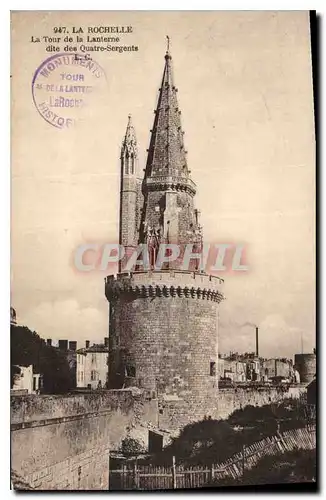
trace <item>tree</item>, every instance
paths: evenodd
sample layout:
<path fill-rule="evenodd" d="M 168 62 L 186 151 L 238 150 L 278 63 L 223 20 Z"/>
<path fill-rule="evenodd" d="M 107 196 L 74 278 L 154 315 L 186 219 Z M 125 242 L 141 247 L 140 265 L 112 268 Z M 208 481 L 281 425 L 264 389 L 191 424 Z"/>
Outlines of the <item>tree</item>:
<path fill-rule="evenodd" d="M 53 347 L 46 345 L 43 339 L 41 339 L 37 333 L 24 326 L 11 325 L 11 387 L 13 387 L 14 381 L 19 374 L 19 366 L 25 366 L 33 365 L 34 371 L 43 375 L 43 392 L 48 393 L 63 393 L 69 391 L 72 387 L 72 377 L 68 362 L 64 353 Z"/>

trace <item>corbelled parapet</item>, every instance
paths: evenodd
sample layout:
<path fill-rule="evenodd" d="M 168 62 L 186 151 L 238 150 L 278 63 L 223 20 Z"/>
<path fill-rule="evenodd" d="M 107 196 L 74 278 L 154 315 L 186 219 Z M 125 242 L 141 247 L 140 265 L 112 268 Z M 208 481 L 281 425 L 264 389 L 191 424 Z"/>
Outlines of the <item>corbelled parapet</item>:
<path fill-rule="evenodd" d="M 105 290 L 107 299 L 110 300 L 117 298 L 122 294 L 129 294 L 135 297 L 182 297 L 213 301 L 219 303 L 223 300 L 224 297 L 222 292 L 223 282 L 221 278 L 201 273 L 170 270 L 165 271 L 151 271 L 143 272 L 123 273 L 116 275 L 108 276 L 105 281 Z"/>
<path fill-rule="evenodd" d="M 196 193 L 196 184 L 189 178 L 178 176 L 156 176 L 144 179 L 143 188 L 144 191 L 156 191 L 154 190 L 162 191 L 170 189 L 179 191 L 183 191 L 188 192 L 193 197 Z"/>

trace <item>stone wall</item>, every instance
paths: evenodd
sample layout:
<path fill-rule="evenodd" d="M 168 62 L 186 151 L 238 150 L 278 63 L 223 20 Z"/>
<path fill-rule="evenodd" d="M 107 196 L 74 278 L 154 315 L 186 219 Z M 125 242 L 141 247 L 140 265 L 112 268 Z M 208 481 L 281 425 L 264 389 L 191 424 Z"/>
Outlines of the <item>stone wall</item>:
<path fill-rule="evenodd" d="M 142 394 L 135 394 L 130 390 L 97 392 L 64 396 L 12 396 L 11 401 L 11 431 L 12 469 L 34 489 L 77 490 L 107 490 L 109 474 L 109 450 L 118 448 L 121 441 L 126 435 L 129 428 L 137 426 L 138 422 L 155 424 L 157 409 L 153 401 L 145 401 Z"/>
<path fill-rule="evenodd" d="M 272 386 L 268 387 L 261 385 L 244 384 L 235 388 L 219 388 L 214 397 L 210 402 L 209 408 L 203 406 L 203 412 L 200 419 L 196 417 L 196 412 L 189 412 L 189 405 L 186 399 L 175 397 L 160 399 L 159 404 L 159 414 L 158 427 L 172 432 L 181 427 L 199 420 L 203 418 L 222 419 L 226 419 L 234 411 L 249 405 L 256 406 L 261 406 L 280 401 L 289 398 L 299 398 L 301 394 L 307 390 L 304 385 Z"/>
<path fill-rule="evenodd" d="M 173 433 L 185 425 L 206 418 L 226 418 L 235 410 L 249 405 L 260 406 L 288 398 L 297 398 L 306 390 L 304 386 L 290 386 L 268 387 L 247 385 L 235 388 L 221 388 L 205 406 L 200 396 L 196 401 L 186 394 L 182 397 L 171 395 L 160 396 L 156 399 L 151 399 L 148 392 L 135 389 L 93 392 L 63 396 L 39 396 L 35 395 L 11 396 L 11 427 L 12 469 L 25 483 L 38 490 L 107 490 L 109 477 L 109 451 L 118 449 L 122 439 L 128 435 L 139 440 L 148 447 L 148 430 L 159 429 Z M 189 400 L 193 406 L 189 412 Z"/>
<path fill-rule="evenodd" d="M 299 398 L 302 393 L 306 391 L 305 387 L 301 385 L 285 385 L 265 387 L 263 385 L 254 387 L 254 386 L 247 384 L 247 385 L 234 388 L 220 388 L 218 398 L 218 418 L 226 418 L 234 411 L 249 405 L 256 406 L 260 406 L 267 405 L 274 402 L 279 402 L 288 398 Z"/>

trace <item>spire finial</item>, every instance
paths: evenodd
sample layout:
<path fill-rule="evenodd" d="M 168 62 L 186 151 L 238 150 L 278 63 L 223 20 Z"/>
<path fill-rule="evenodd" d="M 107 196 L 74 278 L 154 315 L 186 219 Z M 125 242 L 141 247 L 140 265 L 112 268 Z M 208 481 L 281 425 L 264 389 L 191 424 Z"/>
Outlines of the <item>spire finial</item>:
<path fill-rule="evenodd" d="M 170 38 L 167 34 L 166 36 L 167 42 L 167 46 L 166 55 L 171 55 L 169 54 L 170 46 Z"/>
<path fill-rule="evenodd" d="M 122 144 L 122 149 L 124 150 L 125 148 L 132 147 L 137 147 L 136 145 L 137 143 L 135 131 L 132 121 L 132 115 L 128 113 L 128 120 L 125 135 Z"/>

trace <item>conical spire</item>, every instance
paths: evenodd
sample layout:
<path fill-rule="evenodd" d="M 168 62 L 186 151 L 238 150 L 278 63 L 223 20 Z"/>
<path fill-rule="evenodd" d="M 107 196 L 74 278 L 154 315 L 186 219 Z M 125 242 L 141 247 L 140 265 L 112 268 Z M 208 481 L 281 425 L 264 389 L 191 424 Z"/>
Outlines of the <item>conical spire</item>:
<path fill-rule="evenodd" d="M 151 137 L 145 174 L 145 179 L 151 178 L 151 183 L 154 182 L 156 177 L 169 177 L 184 178 L 185 182 L 189 179 L 190 184 L 194 184 L 190 181 L 188 170 L 181 123 L 180 111 L 177 98 L 177 89 L 174 83 L 172 63 L 172 59 L 169 46 L 169 37 L 168 44 L 165 56 L 165 63 L 161 86 L 159 90 L 159 95 Z"/>

